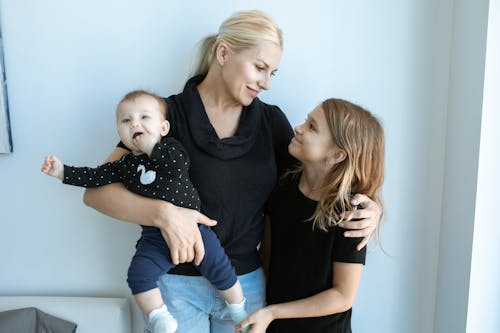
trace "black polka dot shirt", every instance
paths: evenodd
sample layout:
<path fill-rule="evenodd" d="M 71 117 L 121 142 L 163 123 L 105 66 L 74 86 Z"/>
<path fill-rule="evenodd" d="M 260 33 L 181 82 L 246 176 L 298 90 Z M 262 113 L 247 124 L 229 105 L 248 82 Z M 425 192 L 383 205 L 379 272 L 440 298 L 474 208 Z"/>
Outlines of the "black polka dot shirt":
<path fill-rule="evenodd" d="M 130 191 L 144 196 L 168 201 L 178 206 L 200 210 L 200 200 L 197 192 L 189 178 L 189 157 L 181 144 L 173 138 L 165 138 L 153 148 L 150 159 L 146 154 L 140 155 L 135 155 L 131 153 L 125 155 L 119 160 L 101 165 L 95 168 L 64 166 L 64 172 L 63 183 L 83 187 L 97 187 L 121 181 Z"/>

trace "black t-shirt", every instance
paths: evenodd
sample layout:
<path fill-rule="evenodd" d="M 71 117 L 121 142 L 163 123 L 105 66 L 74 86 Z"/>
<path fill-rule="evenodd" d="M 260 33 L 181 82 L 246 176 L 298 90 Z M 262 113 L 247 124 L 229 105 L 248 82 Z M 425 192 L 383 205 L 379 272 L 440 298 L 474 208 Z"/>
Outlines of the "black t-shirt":
<path fill-rule="evenodd" d="M 267 286 L 267 300 L 268 304 L 282 303 L 312 296 L 322 291 L 332 288 L 333 268 L 333 262 L 365 263 L 366 247 L 360 251 L 355 250 L 361 238 L 347 238 L 342 235 L 345 229 L 338 227 L 332 228 L 327 232 L 317 229 L 312 230 L 312 222 L 307 220 L 312 216 L 317 206 L 317 202 L 305 197 L 298 187 L 298 177 L 290 177 L 282 179 L 269 200 L 268 213 L 271 220 L 271 235 L 272 239 L 270 269 Z M 352 309 L 348 311 L 322 317 L 276 320 L 271 323 L 267 332 L 278 333 L 302 333 L 329 332 L 342 333 L 351 332 L 350 319 Z"/>
<path fill-rule="evenodd" d="M 276 106 L 269 105 L 255 98 L 251 104 L 243 108 L 237 131 L 233 137 L 219 139 L 209 120 L 197 89 L 198 84 L 204 79 L 200 75 L 188 81 L 182 93 L 168 97 L 166 101 L 168 105 L 168 117 L 171 127 L 169 134 L 181 142 L 188 154 L 191 162 L 189 172 L 191 180 L 198 191 L 201 201 L 201 212 L 219 223 L 213 228 L 236 270 L 237 274 L 245 274 L 257 269 L 261 264 L 257 249 L 261 239 L 263 227 L 263 208 L 276 183 L 279 173 L 295 161 L 289 156 L 287 147 L 293 135 L 293 131 L 283 112 Z M 190 264 L 183 264 L 170 269 L 170 273 L 189 275 L 199 275 L 198 271 Z"/>

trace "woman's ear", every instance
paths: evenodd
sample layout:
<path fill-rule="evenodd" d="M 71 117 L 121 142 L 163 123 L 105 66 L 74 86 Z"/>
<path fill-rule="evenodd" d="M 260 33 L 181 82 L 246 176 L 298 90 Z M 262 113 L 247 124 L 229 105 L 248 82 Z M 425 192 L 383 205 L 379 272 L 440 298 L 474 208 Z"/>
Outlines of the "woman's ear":
<path fill-rule="evenodd" d="M 223 41 L 220 41 L 216 48 L 215 56 L 216 54 L 216 59 L 219 64 L 219 65 L 223 66 L 226 62 L 230 52 L 229 46 Z"/>
<path fill-rule="evenodd" d="M 161 131 L 160 133 L 162 137 L 168 134 L 170 128 L 170 124 L 169 121 L 165 120 L 162 122 Z"/>

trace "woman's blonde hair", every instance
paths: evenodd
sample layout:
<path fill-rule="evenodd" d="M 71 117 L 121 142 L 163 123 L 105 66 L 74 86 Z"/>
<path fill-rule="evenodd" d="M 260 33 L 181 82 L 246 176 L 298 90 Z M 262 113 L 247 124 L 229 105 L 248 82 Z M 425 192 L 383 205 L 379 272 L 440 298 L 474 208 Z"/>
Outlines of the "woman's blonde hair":
<path fill-rule="evenodd" d="M 208 71 L 211 64 L 214 58 L 215 51 L 219 43 L 223 41 L 227 44 L 232 51 L 236 52 L 256 46 L 264 42 L 271 42 L 283 49 L 283 40 L 282 31 L 270 16 L 258 10 L 237 12 L 223 22 L 220 26 L 217 34 L 209 36 L 202 40 L 201 44 L 200 55 L 194 75 L 205 75 Z"/>
<path fill-rule="evenodd" d="M 329 228 L 337 225 L 341 221 L 344 211 L 356 209 L 350 204 L 351 195 L 358 193 L 366 194 L 383 209 L 381 192 L 384 176 L 384 157 L 385 153 L 383 128 L 375 116 L 359 106 L 344 100 L 331 98 L 326 100 L 321 104 L 334 144 L 346 154 L 345 159 L 331 168 L 320 191 L 322 193 L 315 212 L 311 218 L 313 226 L 325 231 Z M 302 171 L 302 165 L 292 172 L 298 174 Z"/>

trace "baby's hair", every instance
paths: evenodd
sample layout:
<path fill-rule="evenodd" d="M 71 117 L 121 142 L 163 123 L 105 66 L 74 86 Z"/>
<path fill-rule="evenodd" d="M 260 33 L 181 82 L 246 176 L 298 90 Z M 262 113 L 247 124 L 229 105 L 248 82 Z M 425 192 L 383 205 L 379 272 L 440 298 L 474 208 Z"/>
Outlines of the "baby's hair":
<path fill-rule="evenodd" d="M 281 30 L 270 16 L 261 11 L 255 10 L 247 11 L 237 12 L 227 19 L 220 25 L 218 33 L 207 37 L 202 41 L 199 61 L 195 71 L 195 75 L 205 75 L 208 71 L 211 64 L 214 58 L 215 51 L 219 43 L 223 41 L 227 44 L 232 51 L 236 52 L 256 46 L 264 42 L 270 42 L 275 44 L 283 50 L 283 34 Z"/>
<path fill-rule="evenodd" d="M 152 98 L 158 102 L 160 109 L 166 120 L 167 119 L 168 109 L 167 104 L 164 99 L 160 96 L 150 92 L 143 90 L 135 90 L 128 93 L 122 98 L 118 104 L 118 108 L 123 103 L 127 101 L 133 101 L 137 98 L 143 96 L 148 96 Z"/>
<path fill-rule="evenodd" d="M 356 104 L 340 99 L 331 98 L 324 101 L 321 104 L 332 138 L 333 143 L 346 154 L 346 158 L 334 166 L 329 172 L 321 189 L 321 196 L 315 212 L 311 218 L 313 226 L 325 231 L 330 228 L 337 225 L 341 220 L 344 212 L 355 209 L 350 202 L 352 195 L 358 193 L 366 194 L 383 209 L 383 204 L 381 194 L 381 189 L 384 177 L 384 131 L 376 117 L 366 110 Z M 304 168 L 300 166 L 290 172 L 292 174 L 300 174 Z"/>

